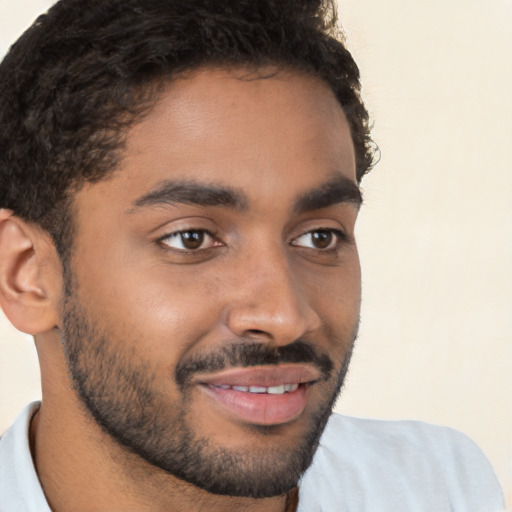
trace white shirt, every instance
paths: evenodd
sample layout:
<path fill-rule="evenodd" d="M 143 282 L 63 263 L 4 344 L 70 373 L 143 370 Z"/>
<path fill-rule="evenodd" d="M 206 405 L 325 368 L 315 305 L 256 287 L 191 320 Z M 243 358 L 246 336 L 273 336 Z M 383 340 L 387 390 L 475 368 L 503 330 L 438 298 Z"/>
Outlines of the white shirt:
<path fill-rule="evenodd" d="M 299 512 L 498 512 L 504 510 L 502 493 L 490 464 L 476 445 L 464 435 L 447 428 L 433 426 L 418 422 L 365 420 L 333 414 L 323 434 L 312 464 L 299 484 Z M 51 512 L 47 503 L 33 464 L 29 446 L 29 421 L 40 404 L 34 402 L 24 410 L 13 425 L 0 440 L 0 512 Z"/>

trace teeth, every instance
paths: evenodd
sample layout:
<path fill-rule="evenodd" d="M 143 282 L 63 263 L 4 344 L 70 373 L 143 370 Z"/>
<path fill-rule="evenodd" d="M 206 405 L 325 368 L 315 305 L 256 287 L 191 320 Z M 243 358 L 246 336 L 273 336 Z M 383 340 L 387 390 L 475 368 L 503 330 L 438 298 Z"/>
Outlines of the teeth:
<path fill-rule="evenodd" d="M 278 395 L 295 391 L 299 388 L 299 384 L 295 383 L 296 384 L 287 384 L 267 387 L 261 386 L 232 386 L 224 384 L 214 386 L 223 390 L 232 389 L 237 391 L 254 393 L 259 394 L 264 394 L 262 393 Z"/>
<path fill-rule="evenodd" d="M 248 388 L 251 393 L 265 393 L 267 392 L 267 388 L 266 387 L 256 386 L 252 386 Z"/>
<path fill-rule="evenodd" d="M 267 393 L 272 394 L 284 394 L 285 392 L 285 385 L 279 385 L 281 386 L 276 386 L 268 387 L 267 389 Z"/>

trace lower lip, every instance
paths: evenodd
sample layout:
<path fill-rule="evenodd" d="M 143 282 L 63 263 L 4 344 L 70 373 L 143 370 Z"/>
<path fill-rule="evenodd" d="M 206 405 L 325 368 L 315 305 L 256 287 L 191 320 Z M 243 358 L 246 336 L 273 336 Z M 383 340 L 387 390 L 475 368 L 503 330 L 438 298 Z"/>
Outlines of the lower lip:
<path fill-rule="evenodd" d="M 287 423 L 296 419 L 302 414 L 307 404 L 306 393 L 306 385 L 300 385 L 297 390 L 278 395 L 263 393 L 254 393 L 239 391 L 232 389 L 223 389 L 208 385 L 201 385 L 202 389 L 226 412 L 237 420 L 254 425 L 277 425 Z"/>

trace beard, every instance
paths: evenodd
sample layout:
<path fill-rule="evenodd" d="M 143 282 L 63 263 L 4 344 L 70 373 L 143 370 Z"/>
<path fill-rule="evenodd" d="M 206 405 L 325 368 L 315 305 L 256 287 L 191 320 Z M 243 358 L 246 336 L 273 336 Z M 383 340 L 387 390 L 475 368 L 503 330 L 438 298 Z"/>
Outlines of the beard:
<path fill-rule="evenodd" d="M 170 398 L 171 391 L 165 392 L 157 376 L 157 364 L 152 365 L 137 353 L 135 340 L 119 339 L 98 328 L 90 315 L 82 305 L 77 293 L 68 282 L 62 308 L 63 317 L 62 340 L 72 381 L 78 397 L 95 421 L 117 444 L 160 470 L 213 494 L 242 497 L 261 498 L 282 495 L 294 487 L 311 462 L 326 424 L 344 381 L 357 331 L 356 323 L 350 340 L 339 342 L 348 347 L 338 371 L 334 371 L 335 366 L 327 354 L 319 354 L 313 343 L 303 340 L 298 340 L 284 347 L 274 348 L 252 341 L 237 340 L 212 353 L 180 359 L 168 380 L 176 398 Z M 307 427 L 292 448 L 279 441 L 286 433 L 287 425 L 247 425 L 247 442 L 239 448 L 225 447 L 197 432 L 192 401 L 192 379 L 198 372 L 223 370 L 224 368 L 278 364 L 283 363 L 304 363 L 316 365 L 323 377 L 315 386 L 321 386 L 322 398 L 309 418 Z M 249 440 L 259 435 L 264 448 Z"/>

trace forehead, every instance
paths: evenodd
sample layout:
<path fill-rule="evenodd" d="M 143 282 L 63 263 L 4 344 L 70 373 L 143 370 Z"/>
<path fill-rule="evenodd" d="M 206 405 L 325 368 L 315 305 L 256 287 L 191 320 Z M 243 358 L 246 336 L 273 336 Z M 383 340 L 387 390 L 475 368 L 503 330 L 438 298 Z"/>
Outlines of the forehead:
<path fill-rule="evenodd" d="M 262 197 L 275 195 L 279 183 L 287 183 L 290 191 L 302 192 L 339 176 L 355 181 L 355 163 L 354 150 L 349 127 L 341 107 L 329 87 L 320 80 L 298 72 L 284 71 L 264 74 L 243 70 L 221 69 L 201 69 L 176 78 L 164 91 L 148 115 L 129 130 L 122 159 L 111 181 L 115 182 L 118 201 L 122 201 L 124 197 L 146 192 L 159 183 L 171 179 L 205 182 L 249 190 L 249 196 Z M 98 187 L 101 183 L 85 187 L 85 191 Z"/>

